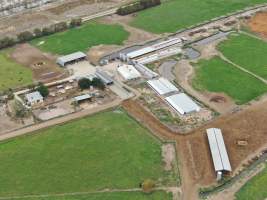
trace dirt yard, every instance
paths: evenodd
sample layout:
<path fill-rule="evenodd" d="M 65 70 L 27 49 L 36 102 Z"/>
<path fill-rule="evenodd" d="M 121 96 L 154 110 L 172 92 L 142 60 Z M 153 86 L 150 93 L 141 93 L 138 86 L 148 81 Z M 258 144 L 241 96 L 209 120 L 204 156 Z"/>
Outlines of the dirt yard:
<path fill-rule="evenodd" d="M 252 31 L 257 33 L 266 38 L 267 38 L 267 12 L 260 12 L 258 13 L 248 21 L 248 25 L 249 27 Z"/>
<path fill-rule="evenodd" d="M 67 77 L 68 76 L 68 72 L 64 70 L 57 65 L 55 64 L 56 58 L 52 56 L 49 54 L 41 52 L 40 50 L 28 44 L 21 44 L 16 46 L 14 50 L 12 51 L 10 56 L 18 63 L 31 68 L 33 72 L 34 78 L 37 81 L 45 82 L 49 82 Z"/>
<path fill-rule="evenodd" d="M 251 159 L 251 155 L 255 155 L 256 152 L 267 144 L 267 125 L 266 121 L 267 115 L 267 101 L 258 104 L 254 106 L 229 116 L 223 116 L 208 124 L 186 135 L 182 135 L 174 133 L 162 124 L 147 111 L 135 101 L 129 101 L 123 102 L 123 107 L 134 117 L 156 134 L 166 139 L 172 139 L 177 141 L 177 149 L 181 171 L 184 195 L 184 199 L 191 200 L 197 199 L 197 188 L 200 186 L 206 186 L 215 183 L 215 175 L 205 130 L 211 127 L 216 127 L 222 129 L 231 164 L 235 174 L 243 164 L 248 163 L 248 159 Z M 236 144 L 240 141 L 246 141 L 247 145 L 243 146 Z"/>

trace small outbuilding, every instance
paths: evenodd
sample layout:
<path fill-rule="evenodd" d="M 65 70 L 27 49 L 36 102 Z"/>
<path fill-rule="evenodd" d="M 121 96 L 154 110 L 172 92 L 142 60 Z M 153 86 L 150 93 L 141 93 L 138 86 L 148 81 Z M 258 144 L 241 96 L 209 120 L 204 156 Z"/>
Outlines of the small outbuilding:
<path fill-rule="evenodd" d="M 169 105 L 181 114 L 183 115 L 189 113 L 193 112 L 197 112 L 200 111 L 200 107 L 189 97 L 184 93 L 179 93 L 181 94 L 176 94 L 165 98 L 165 99 Z"/>
<path fill-rule="evenodd" d="M 95 74 L 95 76 L 99 78 L 99 80 L 100 78 L 102 82 L 106 85 L 112 85 L 113 83 L 113 79 L 105 72 L 101 70 L 97 70 Z"/>
<path fill-rule="evenodd" d="M 83 95 L 77 96 L 73 98 L 73 100 L 74 102 L 79 103 L 89 100 L 91 100 L 92 96 L 89 94 L 85 94 Z"/>
<path fill-rule="evenodd" d="M 141 73 L 140 75 L 139 71 L 136 70 L 134 66 L 130 65 L 120 65 L 122 66 L 118 66 L 117 71 L 118 69 L 118 73 L 122 76 L 124 80 L 129 81 L 129 80 L 133 80 L 137 79 L 141 77 Z"/>
<path fill-rule="evenodd" d="M 26 101 L 28 105 L 32 106 L 38 104 L 43 103 L 44 99 L 42 95 L 41 95 L 39 91 L 34 91 L 36 92 L 29 93 L 25 95 Z"/>
<path fill-rule="evenodd" d="M 69 64 L 73 64 L 73 63 L 81 61 L 86 59 L 87 55 L 82 52 L 76 52 L 74 53 L 60 57 L 57 60 L 57 64 L 58 64 L 62 67 L 63 67 Z"/>

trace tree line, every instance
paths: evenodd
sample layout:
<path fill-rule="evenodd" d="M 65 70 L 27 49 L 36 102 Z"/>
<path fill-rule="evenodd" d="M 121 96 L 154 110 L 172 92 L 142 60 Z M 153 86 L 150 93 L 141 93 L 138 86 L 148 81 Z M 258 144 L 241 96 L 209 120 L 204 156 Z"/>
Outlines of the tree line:
<path fill-rule="evenodd" d="M 2 38 L 4 39 L 0 39 L 0 49 L 6 48 L 14 45 L 18 43 L 26 42 L 27 41 L 44 36 L 50 35 L 54 33 L 61 32 L 67 30 L 67 29 L 76 27 L 81 26 L 82 22 L 82 19 L 80 18 L 76 18 L 78 19 L 72 19 L 70 23 L 69 24 L 66 22 L 61 22 L 54 24 L 51 25 L 47 27 L 39 28 L 34 29 L 33 32 L 29 31 L 24 31 L 18 34 L 17 34 L 16 38 L 8 37 L 9 36 Z"/>

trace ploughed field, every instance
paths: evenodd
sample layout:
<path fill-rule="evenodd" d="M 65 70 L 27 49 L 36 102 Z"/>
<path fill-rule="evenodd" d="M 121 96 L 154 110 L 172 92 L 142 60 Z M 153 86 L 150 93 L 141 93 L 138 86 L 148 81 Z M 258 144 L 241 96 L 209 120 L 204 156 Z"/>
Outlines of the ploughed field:
<path fill-rule="evenodd" d="M 34 39 L 31 43 L 42 50 L 46 52 L 50 52 L 56 54 L 63 55 L 72 53 L 78 51 L 83 51 L 85 52 L 90 49 L 90 47 L 96 46 L 101 44 L 110 45 L 122 45 L 124 41 L 128 38 L 129 34 L 122 26 L 118 25 L 110 25 L 93 22 L 84 24 L 80 27 L 71 29 L 64 32 L 54 34 L 36 39 Z"/>
<path fill-rule="evenodd" d="M 18 64 L 15 62 L 9 57 L 10 49 L 0 51 L 0 91 L 6 90 L 10 88 L 14 88 L 19 87 L 30 84 L 33 82 L 33 77 L 31 69 Z"/>
<path fill-rule="evenodd" d="M 165 186 L 176 185 L 177 181 L 177 177 L 172 170 L 166 171 L 162 160 L 161 149 L 161 143 L 149 134 L 149 132 L 121 110 L 116 110 L 97 114 L 93 116 L 42 130 L 35 134 L 31 134 L 13 139 L 0 143 L 0 170 L 6 172 L 0 174 L 0 197 L 6 197 L 30 195 L 52 195 L 46 199 L 87 199 L 105 199 L 109 200 L 118 199 L 153 199 L 168 199 L 170 195 L 163 192 L 158 192 L 150 196 L 145 196 L 140 192 L 94 194 L 91 198 L 89 194 L 84 194 L 85 196 L 74 197 L 68 196 L 62 197 L 52 196 L 56 194 L 89 192 L 93 192 L 105 189 L 124 189 L 139 188 L 139 184 L 145 179 L 151 179 L 156 181 L 158 185 Z"/>
<path fill-rule="evenodd" d="M 229 0 L 201 0 L 203 1 L 195 0 L 169 0 L 165 1 L 161 1 L 164 2 L 159 6 L 142 11 L 138 13 L 131 23 L 135 27 L 143 29 L 147 31 L 155 33 L 174 32 L 205 21 L 217 17 L 246 8 L 247 7 L 267 2 L 267 0 L 237 0 L 233 1 Z"/>

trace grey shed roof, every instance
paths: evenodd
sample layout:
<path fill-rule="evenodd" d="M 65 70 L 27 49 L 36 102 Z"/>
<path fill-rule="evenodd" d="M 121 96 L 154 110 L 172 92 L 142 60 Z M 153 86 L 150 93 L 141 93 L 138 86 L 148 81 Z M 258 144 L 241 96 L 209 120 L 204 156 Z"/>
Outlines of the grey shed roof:
<path fill-rule="evenodd" d="M 221 130 L 216 128 L 209 128 L 211 129 L 207 129 L 207 134 L 210 148 L 214 166 L 216 172 L 217 171 L 232 171 L 230 163 L 226 149 L 224 142 L 224 141 Z"/>
<path fill-rule="evenodd" d="M 29 93 L 24 96 L 26 96 L 26 100 L 31 103 L 34 102 L 38 101 L 43 100 L 43 96 L 41 95 L 39 91 L 34 91 L 36 92 Z"/>
<path fill-rule="evenodd" d="M 166 97 L 165 100 L 177 111 L 182 114 L 191 113 L 189 112 L 199 111 L 200 109 L 200 107 L 189 97 L 184 93 L 179 93 L 181 94 L 176 94 L 169 97 Z"/>
<path fill-rule="evenodd" d="M 78 102 L 81 101 L 86 100 L 92 98 L 92 96 L 88 94 L 83 94 L 85 95 L 79 95 L 81 96 L 74 97 L 74 100 Z"/>
<path fill-rule="evenodd" d="M 57 63 L 61 65 L 62 66 L 64 66 L 66 63 L 77 60 L 77 59 L 81 59 L 87 57 L 85 56 L 87 55 L 82 52 L 76 52 L 74 53 L 60 57 L 57 59 Z"/>
<path fill-rule="evenodd" d="M 96 73 L 94 74 L 103 81 L 105 85 L 108 85 L 113 84 L 113 81 L 111 77 L 110 78 L 108 74 L 103 71 L 101 71 L 97 69 Z"/>

